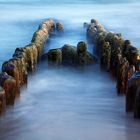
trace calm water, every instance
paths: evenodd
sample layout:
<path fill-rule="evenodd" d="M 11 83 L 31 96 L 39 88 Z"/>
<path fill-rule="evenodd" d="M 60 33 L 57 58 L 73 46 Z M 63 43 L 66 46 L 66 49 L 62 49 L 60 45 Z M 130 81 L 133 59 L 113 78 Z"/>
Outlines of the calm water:
<path fill-rule="evenodd" d="M 14 107 L 9 107 L 7 110 L 6 115 L 0 118 L 0 140 L 79 140 L 102 140 L 106 139 L 111 140 L 140 140 L 140 121 L 134 120 L 132 114 L 125 114 L 125 101 L 124 97 L 118 97 L 116 93 L 115 83 L 108 74 L 100 71 L 98 65 L 81 70 L 70 69 L 66 68 L 57 69 L 48 69 L 46 65 L 40 64 L 36 74 L 30 78 L 28 88 L 21 93 L 21 97 L 16 103 Z M 19 0 L 0 0 L 0 64 L 11 57 L 16 47 L 22 47 L 29 43 L 33 33 L 37 28 L 39 23 L 44 20 L 51 17 L 63 22 L 65 27 L 65 31 L 64 35 L 55 37 L 51 39 L 49 44 L 45 46 L 45 51 L 51 48 L 57 48 L 69 43 L 69 44 L 76 45 L 78 41 L 85 40 L 85 32 L 83 28 L 83 22 L 88 21 L 92 18 L 96 18 L 104 24 L 107 29 L 117 32 L 121 32 L 124 37 L 131 40 L 136 47 L 140 49 L 140 25 L 139 27 L 140 19 L 140 2 L 137 0 L 118 0 L 115 2 L 112 0 L 86 0 L 88 1 L 80 0 L 71 1 L 69 0 L 62 0 L 58 1 L 54 0 L 25 0 L 22 2 Z M 89 45 L 89 51 L 93 51 L 91 45 Z"/>

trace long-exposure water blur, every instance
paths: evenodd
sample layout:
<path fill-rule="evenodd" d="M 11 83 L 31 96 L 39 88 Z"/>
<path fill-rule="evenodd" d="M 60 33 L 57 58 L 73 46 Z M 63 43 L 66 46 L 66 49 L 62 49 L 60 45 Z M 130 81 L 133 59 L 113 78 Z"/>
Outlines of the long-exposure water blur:
<path fill-rule="evenodd" d="M 0 117 L 0 140 L 106 140 L 140 140 L 140 120 L 133 120 L 133 114 L 127 114 L 125 111 L 125 96 L 118 96 L 116 90 L 116 81 L 106 72 L 100 71 L 99 64 L 83 69 L 65 68 L 51 69 L 45 64 L 40 63 L 35 74 L 30 76 L 27 89 L 22 90 L 20 97 L 16 102 L 14 106 L 8 108 L 5 114 Z M 0 66 L 5 61 L 12 57 L 15 48 L 24 46 L 30 43 L 33 34 L 41 22 L 49 18 L 61 21 L 64 25 L 64 34 L 55 36 L 51 38 L 45 47 L 46 53 L 49 49 L 56 48 L 60 48 L 65 44 L 69 44 L 76 46 L 79 41 L 86 41 L 86 32 L 83 26 L 83 22 L 89 22 L 93 17 L 99 21 L 109 30 L 113 32 L 121 33 L 124 38 L 131 40 L 133 45 L 139 49 L 140 49 L 140 4 L 139 0 L 57 0 L 0 0 Z M 92 45 L 88 44 L 89 51 L 93 51 Z"/>

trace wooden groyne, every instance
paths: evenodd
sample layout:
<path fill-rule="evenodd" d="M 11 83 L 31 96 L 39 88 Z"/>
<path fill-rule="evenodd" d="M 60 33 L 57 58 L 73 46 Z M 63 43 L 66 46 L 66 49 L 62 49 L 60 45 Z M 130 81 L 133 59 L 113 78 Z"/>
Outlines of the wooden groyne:
<path fill-rule="evenodd" d="M 4 112 L 6 108 L 6 105 L 13 105 L 15 101 L 15 98 L 20 95 L 20 90 L 22 87 L 27 85 L 28 81 L 28 77 L 29 73 L 31 73 L 35 72 L 38 60 L 39 60 L 46 42 L 48 40 L 51 33 L 52 32 L 56 29 L 58 31 L 64 30 L 63 29 L 63 27 L 61 23 L 56 23 L 51 19 L 50 19 L 40 24 L 38 30 L 34 33 L 30 44 L 24 47 L 18 48 L 16 48 L 12 58 L 2 64 L 2 71 L 0 74 L 0 114 Z"/>
<path fill-rule="evenodd" d="M 2 64 L 2 71 L 0 74 L 0 115 L 5 111 L 7 105 L 13 105 L 15 101 L 16 97 L 20 96 L 20 89 L 28 84 L 28 75 L 35 72 L 37 64 L 41 56 L 43 60 L 47 58 L 48 64 L 55 66 L 62 65 L 83 66 L 87 65 L 92 64 L 98 60 L 93 55 L 87 51 L 87 47 L 86 43 L 82 41 L 78 43 L 76 47 L 66 44 L 61 48 L 49 50 L 50 51 L 42 56 L 43 49 L 45 44 L 52 32 L 56 30 L 60 32 L 64 30 L 63 26 L 60 22 L 56 23 L 50 19 L 40 24 L 38 30 L 34 33 L 32 38 L 31 43 L 24 47 L 20 48 L 16 48 L 12 58 Z M 104 28 L 105 27 L 93 18 L 89 24 L 83 24 L 87 29 L 87 36 L 88 40 L 92 42 L 94 46 L 100 62 L 101 68 L 109 72 L 116 78 L 116 85 L 117 91 L 119 95 L 125 95 L 126 101 L 126 112 L 133 112 L 135 118 L 140 118 L 140 57 L 138 49 L 131 44 L 130 40 L 126 40 L 120 35 L 122 34 L 114 33 L 110 32 Z"/>
<path fill-rule="evenodd" d="M 116 77 L 116 81 L 117 81 L 116 85 L 118 94 L 124 94 L 126 97 L 126 111 L 129 112 L 133 111 L 134 113 L 134 117 L 136 118 L 140 118 L 140 67 L 140 62 L 139 58 L 140 58 L 138 49 L 132 45 L 130 41 L 128 40 L 124 40 L 120 33 L 118 34 L 110 32 L 104 28 L 104 26 L 94 19 L 93 18 L 89 24 L 85 24 L 87 28 L 87 34 L 88 40 L 90 40 L 93 44 L 98 55 L 100 60 L 100 64 L 102 68 L 108 71 L 114 76 Z"/>

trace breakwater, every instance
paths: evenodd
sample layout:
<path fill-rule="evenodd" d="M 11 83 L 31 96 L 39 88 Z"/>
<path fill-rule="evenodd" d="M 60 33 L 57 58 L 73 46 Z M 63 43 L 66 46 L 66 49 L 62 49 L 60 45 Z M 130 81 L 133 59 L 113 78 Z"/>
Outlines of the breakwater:
<path fill-rule="evenodd" d="M 139 90 L 140 82 L 140 59 L 139 52 L 137 48 L 133 46 L 130 40 L 124 40 L 120 33 L 116 33 L 110 32 L 104 28 L 104 26 L 96 20 L 92 19 L 90 23 L 91 24 L 85 23 L 85 24 L 87 28 L 87 35 L 89 40 L 94 44 L 96 52 L 99 56 L 100 62 L 101 67 L 108 71 L 115 77 L 116 77 L 116 86 L 118 94 L 124 94 L 126 98 L 126 112 L 134 112 L 134 117 L 136 118 L 140 118 L 140 94 Z"/>
<path fill-rule="evenodd" d="M 55 22 L 51 19 L 48 20 L 40 24 L 38 30 L 34 33 L 30 44 L 24 47 L 18 48 L 16 48 L 12 58 L 2 64 L 2 71 L 0 74 L 0 114 L 1 114 L 5 111 L 6 107 L 6 105 L 13 105 L 15 101 L 16 97 L 18 97 L 20 93 L 20 89 L 23 87 L 27 86 L 28 80 L 28 75 L 34 73 L 36 69 L 37 63 L 39 61 L 41 54 L 42 56 L 43 49 L 47 40 L 48 40 L 51 33 L 52 32 L 56 29 L 58 31 L 62 30 L 62 26 L 59 22 L 55 24 Z"/>

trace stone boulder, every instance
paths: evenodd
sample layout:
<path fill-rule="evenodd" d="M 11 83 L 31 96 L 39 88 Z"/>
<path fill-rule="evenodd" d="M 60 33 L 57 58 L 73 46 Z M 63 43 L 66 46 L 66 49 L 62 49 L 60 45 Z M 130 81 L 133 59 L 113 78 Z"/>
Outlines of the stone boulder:
<path fill-rule="evenodd" d="M 77 54 L 76 47 L 75 47 L 67 44 L 63 46 L 62 49 L 62 65 L 67 66 L 73 66 L 77 64 L 78 59 L 77 58 Z"/>
<path fill-rule="evenodd" d="M 92 64 L 96 62 L 97 61 L 96 57 L 95 57 L 90 53 L 87 51 L 87 46 L 85 42 L 80 42 L 77 44 L 77 48 L 71 45 L 67 44 L 66 44 L 61 48 L 49 50 L 49 52 L 45 54 L 42 55 L 41 59 L 44 60 L 48 60 L 48 64 L 51 65 L 55 65 L 59 66 L 57 65 L 70 66 L 83 66 Z"/>
<path fill-rule="evenodd" d="M 57 66 L 62 64 L 62 53 L 61 49 L 53 49 L 49 51 L 47 57 L 48 55 L 48 61 L 49 65 L 52 65 Z"/>

